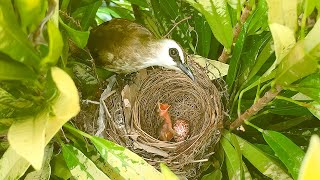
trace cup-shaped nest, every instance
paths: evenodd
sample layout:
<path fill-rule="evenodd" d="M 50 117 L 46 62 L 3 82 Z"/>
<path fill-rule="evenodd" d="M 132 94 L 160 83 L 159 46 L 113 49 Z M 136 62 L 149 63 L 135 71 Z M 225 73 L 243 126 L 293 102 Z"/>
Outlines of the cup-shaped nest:
<path fill-rule="evenodd" d="M 209 155 L 213 153 L 215 145 L 220 140 L 220 131 L 222 127 L 223 113 L 223 107 L 221 98 L 222 94 L 208 77 L 203 68 L 194 62 L 189 60 L 189 65 L 193 71 L 195 78 L 194 82 L 187 76 L 181 72 L 159 68 L 145 70 L 138 72 L 130 83 L 117 83 L 112 94 L 105 101 L 108 112 L 105 118 L 106 127 L 104 133 L 105 138 L 113 141 L 130 149 L 141 156 L 151 164 L 158 167 L 160 162 L 165 162 L 176 174 L 188 177 L 194 177 L 198 168 L 209 158 Z M 185 140 L 178 142 L 172 141 L 163 141 L 159 140 L 159 130 L 162 126 L 164 121 L 159 114 L 159 103 L 165 103 L 170 105 L 169 112 L 173 124 L 178 120 L 185 120 L 188 124 L 189 131 Z"/>

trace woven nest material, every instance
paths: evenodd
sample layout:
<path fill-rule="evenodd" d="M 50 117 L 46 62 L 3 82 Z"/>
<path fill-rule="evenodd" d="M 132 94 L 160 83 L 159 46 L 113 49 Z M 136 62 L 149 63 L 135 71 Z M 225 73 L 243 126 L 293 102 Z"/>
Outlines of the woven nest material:
<path fill-rule="evenodd" d="M 220 129 L 222 128 L 223 112 L 221 93 L 207 76 L 204 70 L 193 61 L 189 61 L 189 65 L 193 71 L 196 80 L 194 82 L 188 77 L 180 72 L 158 68 L 147 70 L 143 70 L 136 74 L 134 80 L 128 84 L 118 83 L 114 86 L 112 91 L 107 95 L 105 101 L 108 112 L 105 118 L 105 129 L 102 133 L 104 137 L 128 148 L 143 157 L 151 164 L 158 167 L 159 162 L 165 162 L 174 173 L 188 177 L 194 177 L 196 174 L 196 170 L 200 167 L 202 162 L 205 162 L 214 151 L 214 145 L 220 140 Z M 189 133 L 185 141 L 179 142 L 159 141 L 159 130 L 162 126 L 163 120 L 160 118 L 158 108 L 159 103 L 166 103 L 170 105 L 169 113 L 174 124 L 177 119 L 185 119 L 189 124 Z"/>

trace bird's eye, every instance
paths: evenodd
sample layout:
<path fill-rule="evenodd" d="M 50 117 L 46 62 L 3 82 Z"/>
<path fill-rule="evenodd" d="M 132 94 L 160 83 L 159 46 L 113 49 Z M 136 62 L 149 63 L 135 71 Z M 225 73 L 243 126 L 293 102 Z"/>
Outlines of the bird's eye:
<path fill-rule="evenodd" d="M 169 51 L 169 55 L 172 57 L 174 57 L 178 55 L 178 50 L 175 48 L 170 48 Z"/>

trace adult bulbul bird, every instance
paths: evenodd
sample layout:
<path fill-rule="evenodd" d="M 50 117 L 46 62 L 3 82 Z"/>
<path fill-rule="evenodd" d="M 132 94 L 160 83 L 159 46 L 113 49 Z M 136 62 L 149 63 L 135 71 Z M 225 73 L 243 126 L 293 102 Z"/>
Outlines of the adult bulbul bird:
<path fill-rule="evenodd" d="M 134 22 L 123 19 L 113 19 L 110 21 L 102 24 L 92 29 L 88 41 L 88 47 L 97 65 L 99 65 L 110 71 L 122 74 L 132 73 L 151 66 L 161 66 L 170 69 L 181 71 L 187 75 L 194 81 L 194 77 L 191 71 L 186 64 L 186 57 L 180 45 L 173 40 L 169 39 L 156 39 L 150 31 L 144 27 Z"/>

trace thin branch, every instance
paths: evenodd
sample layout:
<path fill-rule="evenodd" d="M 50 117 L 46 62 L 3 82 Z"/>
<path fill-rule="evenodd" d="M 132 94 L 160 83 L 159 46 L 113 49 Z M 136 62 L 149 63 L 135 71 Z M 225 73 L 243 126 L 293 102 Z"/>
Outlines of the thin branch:
<path fill-rule="evenodd" d="M 233 130 L 242 125 L 243 122 L 253 116 L 257 113 L 262 109 L 271 101 L 280 93 L 282 89 L 280 86 L 276 86 L 275 89 L 270 90 L 264 94 L 264 96 L 257 100 L 256 103 L 255 103 L 241 115 L 230 125 L 230 130 Z"/>
<path fill-rule="evenodd" d="M 240 18 L 240 22 L 238 22 L 234 28 L 233 33 L 233 45 L 237 40 L 239 35 L 242 27 L 244 23 L 247 19 L 249 16 L 251 11 L 251 7 L 250 6 L 246 6 L 243 11 Z M 230 56 L 226 48 L 224 48 L 219 58 L 217 59 L 221 62 L 226 63 L 228 60 Z"/>
<path fill-rule="evenodd" d="M 168 34 L 172 34 L 171 33 L 176 27 L 177 26 L 183 22 L 192 18 L 192 16 L 188 16 L 190 17 L 187 17 L 174 24 L 174 25 L 164 37 L 168 37 L 170 35 Z"/>

